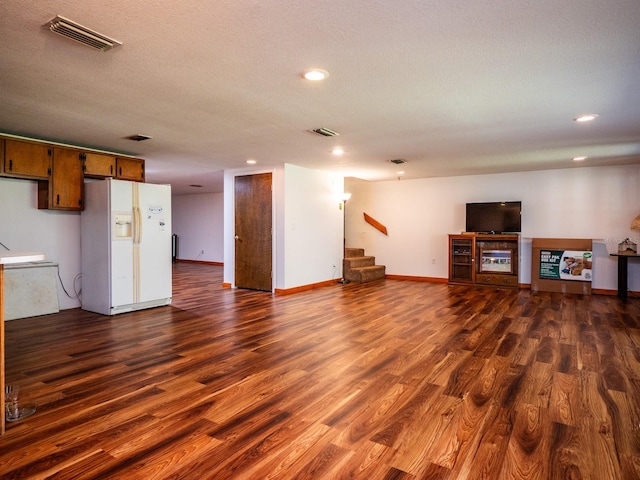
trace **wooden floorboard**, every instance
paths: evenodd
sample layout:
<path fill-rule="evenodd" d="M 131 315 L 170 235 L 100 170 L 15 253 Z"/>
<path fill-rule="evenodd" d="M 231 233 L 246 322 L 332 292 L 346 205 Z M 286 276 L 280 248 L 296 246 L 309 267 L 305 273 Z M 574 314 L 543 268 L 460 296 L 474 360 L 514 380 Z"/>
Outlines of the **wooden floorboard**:
<path fill-rule="evenodd" d="M 72 308 L 53 315 L 6 322 L 7 382 L 21 386 L 21 401 L 38 403 L 36 415 L 9 424 L 0 441 L 0 478 L 39 479 L 392 479 L 573 479 L 618 480 L 640 479 L 640 299 L 571 295 L 393 280 L 331 286 L 280 297 L 264 292 L 223 288 L 221 266 L 179 263 L 174 266 L 174 298 L 171 306 L 107 317 Z"/>

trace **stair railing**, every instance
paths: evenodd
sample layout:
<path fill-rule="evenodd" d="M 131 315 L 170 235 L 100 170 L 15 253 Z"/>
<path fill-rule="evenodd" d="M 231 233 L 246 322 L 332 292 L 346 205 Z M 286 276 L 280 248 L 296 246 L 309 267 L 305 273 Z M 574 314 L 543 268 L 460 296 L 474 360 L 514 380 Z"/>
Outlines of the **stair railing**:
<path fill-rule="evenodd" d="M 363 212 L 364 218 L 365 221 L 372 226 L 382 233 L 388 236 L 387 227 L 382 224 L 366 213 Z"/>

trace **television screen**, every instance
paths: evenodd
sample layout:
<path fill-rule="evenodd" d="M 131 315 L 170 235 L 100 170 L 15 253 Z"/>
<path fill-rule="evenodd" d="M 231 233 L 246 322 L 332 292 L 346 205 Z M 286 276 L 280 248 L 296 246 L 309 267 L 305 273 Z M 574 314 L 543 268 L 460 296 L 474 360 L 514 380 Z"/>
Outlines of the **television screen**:
<path fill-rule="evenodd" d="M 466 203 L 466 231 L 480 233 L 517 233 L 521 232 L 521 201 L 513 201 L 509 202 Z"/>

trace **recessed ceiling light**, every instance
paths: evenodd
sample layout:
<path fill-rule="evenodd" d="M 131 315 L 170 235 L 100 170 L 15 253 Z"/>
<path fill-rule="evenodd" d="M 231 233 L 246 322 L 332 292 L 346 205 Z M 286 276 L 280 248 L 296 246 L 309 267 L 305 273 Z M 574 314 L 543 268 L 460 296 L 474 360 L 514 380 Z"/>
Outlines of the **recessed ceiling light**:
<path fill-rule="evenodd" d="M 332 150 L 332 154 L 338 156 L 340 156 L 344 154 L 344 150 L 340 147 L 336 147 Z"/>
<path fill-rule="evenodd" d="M 403 175 L 406 173 L 403 171 L 398 171 L 397 170 L 396 175 Z"/>
<path fill-rule="evenodd" d="M 589 122 L 594 120 L 599 116 L 596 114 L 583 114 L 574 118 L 573 120 L 577 122 Z"/>
<path fill-rule="evenodd" d="M 250 159 L 246 160 L 246 162 L 247 164 L 251 164 L 252 165 L 257 163 L 257 161 L 253 159 Z"/>
<path fill-rule="evenodd" d="M 585 156 L 577 156 L 572 158 L 573 161 L 583 161 L 587 159 L 589 157 Z"/>
<path fill-rule="evenodd" d="M 306 70 L 302 73 L 303 78 L 312 81 L 320 81 L 325 79 L 330 75 L 327 71 L 320 69 L 314 68 Z"/>

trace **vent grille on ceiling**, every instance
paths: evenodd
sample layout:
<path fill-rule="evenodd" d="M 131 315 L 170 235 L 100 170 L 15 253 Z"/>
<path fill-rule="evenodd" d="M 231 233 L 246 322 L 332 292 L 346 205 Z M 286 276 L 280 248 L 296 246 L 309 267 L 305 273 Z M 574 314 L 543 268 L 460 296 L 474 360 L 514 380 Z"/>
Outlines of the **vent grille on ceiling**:
<path fill-rule="evenodd" d="M 142 141 L 154 138 L 152 137 L 147 135 L 140 134 L 136 134 L 124 138 L 135 141 Z"/>
<path fill-rule="evenodd" d="M 61 16 L 56 16 L 55 18 L 43 25 L 51 31 L 101 51 L 106 51 L 111 49 L 116 46 L 121 45 L 122 43 L 85 27 Z"/>
<path fill-rule="evenodd" d="M 341 135 L 339 133 L 330 129 L 322 127 L 317 129 L 312 130 L 312 132 L 323 136 L 330 137 Z"/>
<path fill-rule="evenodd" d="M 393 159 L 388 161 L 397 165 L 405 164 L 406 162 L 406 160 L 402 159 Z"/>

